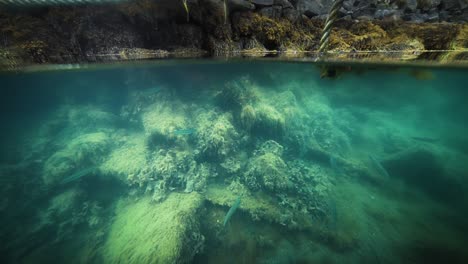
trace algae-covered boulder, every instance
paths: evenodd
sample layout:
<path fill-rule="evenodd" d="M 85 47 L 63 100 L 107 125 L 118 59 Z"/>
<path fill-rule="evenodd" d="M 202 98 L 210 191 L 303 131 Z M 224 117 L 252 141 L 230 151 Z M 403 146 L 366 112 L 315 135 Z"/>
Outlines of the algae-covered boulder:
<path fill-rule="evenodd" d="M 145 138 L 143 134 L 135 134 L 127 137 L 125 143 L 120 147 L 111 152 L 108 159 L 100 166 L 100 170 L 103 174 L 111 176 L 116 177 L 123 182 L 126 182 L 130 178 L 138 174 L 139 171 L 146 166 L 146 156 L 148 155 L 148 151 L 146 147 L 146 143 Z"/>
<path fill-rule="evenodd" d="M 98 132 L 94 133 L 83 134 L 74 138 L 63 148 L 56 152 L 46 160 L 43 170 L 42 175 L 43 182 L 47 185 L 53 185 L 59 183 L 68 177 L 81 170 L 96 166 L 99 161 L 102 160 L 103 156 L 110 148 L 111 141 L 108 135 L 102 132 Z"/>
<path fill-rule="evenodd" d="M 256 155 L 249 164 L 246 172 L 244 175 L 244 180 L 248 187 L 253 190 L 257 190 L 263 188 L 273 192 L 278 191 L 284 191 L 290 189 L 292 186 L 288 178 L 288 167 L 280 156 L 282 152 L 282 146 L 273 141 L 266 141 L 260 149 L 255 152 L 259 155 Z"/>
<path fill-rule="evenodd" d="M 255 109 L 256 113 L 256 119 L 252 129 L 252 132 L 258 135 L 263 136 L 274 138 L 281 138 L 284 134 L 286 128 L 285 125 L 285 119 L 283 115 L 278 110 L 271 106 L 266 104 L 261 104 Z"/>
<path fill-rule="evenodd" d="M 190 261 L 194 255 L 202 250 L 205 238 L 199 233 L 199 214 L 203 201 L 201 195 L 195 193 L 187 194 L 172 193 L 165 201 L 159 204 L 151 203 L 149 198 L 142 199 L 136 202 L 121 201 L 117 207 L 115 220 L 110 227 L 110 232 L 103 248 L 104 263 L 136 263 L 140 264 L 151 263 L 185 263 Z"/>
<path fill-rule="evenodd" d="M 239 109 L 246 105 L 254 103 L 259 100 L 257 88 L 248 77 L 243 77 L 236 80 L 231 81 L 226 83 L 222 91 L 216 96 L 219 103 L 222 108 L 229 109 Z"/>
<path fill-rule="evenodd" d="M 95 130 L 97 125 L 100 128 L 110 128 L 114 127 L 118 124 L 119 120 L 118 116 L 94 106 L 72 106 L 68 111 L 68 120 L 70 124 L 74 126 L 79 127 L 81 132 L 84 128 L 88 128 L 91 130 Z"/>
<path fill-rule="evenodd" d="M 239 135 L 232 123 L 232 116 L 228 114 L 219 115 L 212 111 L 210 112 L 200 114 L 197 118 L 197 122 L 199 126 L 197 129 L 197 151 L 203 156 L 209 159 L 219 160 L 225 158 L 237 150 Z"/>
<path fill-rule="evenodd" d="M 179 136 L 177 132 L 178 131 L 186 130 L 191 128 L 189 120 L 181 102 L 173 101 L 170 105 L 166 102 L 159 102 L 149 106 L 144 110 L 141 116 L 144 129 L 148 139 L 149 147 L 160 145 L 166 145 L 170 142 L 179 142 L 179 144 L 183 144 L 186 140 L 188 136 Z"/>
<path fill-rule="evenodd" d="M 254 108 L 250 105 L 247 105 L 242 108 L 240 116 L 240 122 L 243 128 L 247 130 L 248 131 L 250 131 L 256 120 L 256 113 Z"/>

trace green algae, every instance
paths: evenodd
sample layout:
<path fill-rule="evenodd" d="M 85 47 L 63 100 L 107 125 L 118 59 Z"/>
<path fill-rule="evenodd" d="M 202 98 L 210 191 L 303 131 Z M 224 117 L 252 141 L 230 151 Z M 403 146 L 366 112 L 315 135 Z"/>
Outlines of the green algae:
<path fill-rule="evenodd" d="M 186 262 L 192 258 L 200 249 L 200 242 L 203 242 L 203 236 L 199 235 L 198 224 L 199 210 L 203 203 L 203 200 L 200 195 L 195 193 L 189 194 L 182 194 L 172 193 L 165 201 L 159 204 L 151 203 L 151 199 L 147 198 L 134 202 L 130 201 L 121 201 L 117 208 L 115 221 L 111 224 L 109 235 L 104 245 L 104 263 L 179 263 Z"/>

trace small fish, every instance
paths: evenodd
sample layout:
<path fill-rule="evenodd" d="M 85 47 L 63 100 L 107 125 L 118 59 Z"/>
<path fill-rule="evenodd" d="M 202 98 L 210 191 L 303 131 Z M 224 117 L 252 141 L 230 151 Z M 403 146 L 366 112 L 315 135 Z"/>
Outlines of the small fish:
<path fill-rule="evenodd" d="M 89 168 L 78 171 L 64 179 L 59 183 L 63 185 L 77 180 L 89 175 L 95 171 L 96 167 L 92 167 L 90 168 Z"/>
<path fill-rule="evenodd" d="M 372 164 L 381 176 L 387 177 L 388 178 L 390 177 L 387 171 L 376 158 L 369 154 L 369 159 L 371 160 Z"/>
<path fill-rule="evenodd" d="M 239 196 L 229 210 L 224 219 L 223 226 L 225 227 L 227 223 L 235 212 L 240 205 L 241 201 L 241 196 Z"/>
<path fill-rule="evenodd" d="M 189 128 L 187 129 L 178 129 L 173 131 L 172 133 L 175 135 L 189 135 L 194 133 L 197 131 L 193 128 Z"/>

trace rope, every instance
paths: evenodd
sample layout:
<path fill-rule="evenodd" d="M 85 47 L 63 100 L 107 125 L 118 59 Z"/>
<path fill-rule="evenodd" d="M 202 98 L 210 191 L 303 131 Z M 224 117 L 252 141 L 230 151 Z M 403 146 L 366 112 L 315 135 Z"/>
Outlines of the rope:
<path fill-rule="evenodd" d="M 328 47 L 331 30 L 334 22 L 336 21 L 339 9 L 342 7 L 344 0 L 335 0 L 330 10 L 326 20 L 325 25 L 322 32 L 322 36 L 320 40 L 319 52 L 322 53 L 327 51 Z"/>

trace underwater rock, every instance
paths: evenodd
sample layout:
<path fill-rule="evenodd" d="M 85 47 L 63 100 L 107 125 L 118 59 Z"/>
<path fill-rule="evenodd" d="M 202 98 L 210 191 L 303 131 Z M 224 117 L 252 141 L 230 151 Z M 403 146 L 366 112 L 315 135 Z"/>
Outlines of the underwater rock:
<path fill-rule="evenodd" d="M 142 134 L 130 134 L 125 137 L 125 143 L 111 152 L 108 158 L 99 168 L 101 173 L 109 177 L 116 177 L 119 181 L 131 184 L 135 183 L 131 180 L 137 175 L 141 169 L 145 167 L 147 163 L 146 158 L 149 153 L 146 144 L 146 137 Z"/>
<path fill-rule="evenodd" d="M 204 164 L 199 165 L 195 162 L 194 157 L 191 151 L 172 149 L 168 150 L 160 149 L 157 153 L 153 153 L 153 157 L 148 159 L 144 163 L 143 156 L 141 156 L 141 165 L 136 172 L 131 169 L 132 173 L 127 174 L 126 182 L 133 188 L 134 195 L 139 193 L 143 195 L 147 194 L 151 194 L 153 202 L 161 202 L 173 191 L 182 191 L 189 192 L 196 191 L 201 192 L 204 190 L 208 176 L 216 174 L 211 171 L 209 167 L 207 169 Z M 131 165 L 137 165 L 136 163 Z"/>
<path fill-rule="evenodd" d="M 258 97 L 255 86 L 248 77 L 242 77 L 242 78 L 227 82 L 221 92 L 216 96 L 218 100 L 221 107 L 229 109 L 230 108 L 242 108 L 242 107 L 253 103 L 257 101 Z"/>
<path fill-rule="evenodd" d="M 220 165 L 224 170 L 224 172 L 228 175 L 233 176 L 239 172 L 241 170 L 242 164 L 241 160 L 238 159 L 240 158 L 234 157 L 230 157 L 226 159 Z"/>
<path fill-rule="evenodd" d="M 216 160 L 222 160 L 236 151 L 238 146 L 239 135 L 232 123 L 232 116 L 228 114 L 219 115 L 214 112 L 201 113 L 197 118 L 198 128 L 197 126 L 197 131 L 199 131 L 196 136 L 197 138 L 197 150 L 199 154 L 206 158 Z"/>
<path fill-rule="evenodd" d="M 41 219 L 44 221 L 59 221 L 59 219 L 62 221 L 72 218 L 72 211 L 76 209 L 79 204 L 83 202 L 84 194 L 81 190 L 73 188 L 74 189 L 69 189 L 55 196 L 50 200 L 49 205 L 45 213 L 47 219 Z"/>
<path fill-rule="evenodd" d="M 253 157 L 247 167 L 247 171 L 245 172 L 243 177 L 244 181 L 249 188 L 253 190 L 259 190 L 264 188 L 271 192 L 284 191 L 290 189 L 292 186 L 288 176 L 288 168 L 286 164 L 282 159 L 282 158 L 274 153 L 268 152 L 261 154 L 261 150 L 258 156 Z"/>
<path fill-rule="evenodd" d="M 460 203 L 463 199 L 465 191 L 462 184 L 460 184 L 459 173 L 458 171 L 462 171 L 460 162 L 455 153 L 446 152 L 436 147 L 423 146 L 425 147 L 415 147 L 395 154 L 383 160 L 383 164 L 388 170 L 393 177 L 398 177 L 412 187 L 420 189 L 437 200 L 453 203 Z"/>
<path fill-rule="evenodd" d="M 190 122 L 186 112 L 183 108 L 183 104 L 177 101 L 172 102 L 162 101 L 151 105 L 144 109 L 141 116 L 142 122 L 147 138 L 147 145 L 150 150 L 156 150 L 176 145 L 181 146 L 185 146 L 190 138 L 191 135 L 180 135 L 175 132 L 191 128 Z"/>
<path fill-rule="evenodd" d="M 80 132 L 91 130 L 96 131 L 96 126 L 99 128 L 113 128 L 117 125 L 119 120 L 118 116 L 108 112 L 104 111 L 98 107 L 90 106 L 86 106 L 80 107 L 76 106 L 72 106 L 68 111 L 68 121 L 70 125 L 80 128 Z"/>
<path fill-rule="evenodd" d="M 267 140 L 260 145 L 260 147 L 255 150 L 254 153 L 255 156 L 263 155 L 269 153 L 271 153 L 278 156 L 282 156 L 283 154 L 284 147 L 280 145 L 280 144 L 273 140 Z"/>
<path fill-rule="evenodd" d="M 184 192 L 189 193 L 194 191 L 199 193 L 203 193 L 205 191 L 208 180 L 211 177 L 216 177 L 216 172 L 212 170 L 212 168 L 209 164 L 205 163 L 200 164 L 196 165 L 194 161 L 192 166 L 191 166 L 186 178 L 186 186 Z"/>
<path fill-rule="evenodd" d="M 202 251 L 204 244 L 204 238 L 199 229 L 199 219 L 203 200 L 200 194 L 194 193 L 189 194 L 171 193 L 165 201 L 159 204 L 150 203 L 150 198 L 145 198 L 135 202 L 121 201 L 117 207 L 114 221 L 111 225 L 109 234 L 103 248 L 103 263 L 136 263 L 140 264 L 151 263 L 189 263 L 194 255 Z"/>
<path fill-rule="evenodd" d="M 82 169 L 92 167 L 98 164 L 105 157 L 104 155 L 109 151 L 111 142 L 109 136 L 102 132 L 83 134 L 71 140 L 66 147 L 56 152 L 46 160 L 42 173 L 42 177 L 43 181 L 46 186 L 51 186 L 59 183 L 71 175 Z"/>
<path fill-rule="evenodd" d="M 256 120 L 256 113 L 254 108 L 250 105 L 247 105 L 242 108 L 240 117 L 242 126 L 248 131 L 250 131 Z"/>
<path fill-rule="evenodd" d="M 259 136 L 263 136 L 270 137 L 277 139 L 281 139 L 284 134 L 286 129 L 285 124 L 285 120 L 284 116 L 271 106 L 266 104 L 260 104 L 256 109 L 256 121 L 251 132 Z"/>

